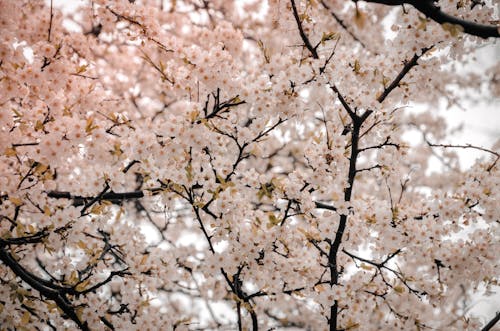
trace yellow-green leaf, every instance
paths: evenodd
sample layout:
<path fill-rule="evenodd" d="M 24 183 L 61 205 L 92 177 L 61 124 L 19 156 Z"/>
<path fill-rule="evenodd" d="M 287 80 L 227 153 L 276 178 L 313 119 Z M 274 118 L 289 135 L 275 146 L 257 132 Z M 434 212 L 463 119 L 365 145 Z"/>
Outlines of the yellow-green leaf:
<path fill-rule="evenodd" d="M 359 74 L 361 69 L 360 62 L 356 59 L 354 63 L 354 69 L 353 69 L 356 74 Z"/>
<path fill-rule="evenodd" d="M 282 221 L 273 214 L 275 213 L 269 213 L 268 217 L 268 221 L 267 228 L 269 228 L 273 227 L 277 225 Z"/>
<path fill-rule="evenodd" d="M 48 170 L 49 166 L 41 163 L 37 163 L 36 168 L 35 166 L 34 172 L 36 175 L 40 175 L 44 173 L 44 172 Z"/>
<path fill-rule="evenodd" d="M 92 117 L 88 118 L 86 122 L 86 125 L 85 129 L 86 133 L 91 133 L 94 129 L 98 128 L 98 126 L 94 124 L 93 119 L 94 118 L 90 118 Z"/>
<path fill-rule="evenodd" d="M 87 245 L 84 241 L 80 240 L 77 244 L 77 245 L 79 248 L 84 250 L 87 249 Z"/>
<path fill-rule="evenodd" d="M 30 313 L 27 311 L 26 310 L 23 314 L 22 318 L 21 319 L 21 325 L 27 325 L 30 321 Z"/>
<path fill-rule="evenodd" d="M 23 200 L 17 197 L 9 196 L 9 201 L 11 201 L 14 205 L 18 207 L 23 205 Z"/>
<path fill-rule="evenodd" d="M 123 151 L 121 149 L 121 145 L 118 141 L 117 143 L 115 143 L 113 147 L 113 151 L 111 151 L 111 154 L 117 156 L 118 156 L 122 155 Z"/>
<path fill-rule="evenodd" d="M 90 278 L 78 284 L 75 288 L 75 290 L 79 291 L 80 292 L 85 290 L 88 286 L 90 282 Z"/>
<path fill-rule="evenodd" d="M 17 152 L 15 148 L 6 148 L 5 152 L 4 153 L 5 155 L 9 157 L 14 156 L 18 155 L 17 154 Z"/>
<path fill-rule="evenodd" d="M 35 131 L 42 131 L 44 129 L 44 125 L 42 121 L 38 120 L 37 120 L 35 124 Z"/>
<path fill-rule="evenodd" d="M 324 31 L 321 39 L 321 43 L 323 43 L 329 40 L 338 40 L 340 37 L 339 33 L 333 32 L 326 33 Z"/>
<path fill-rule="evenodd" d="M 461 25 L 453 24 L 447 22 L 440 25 L 445 31 L 449 32 L 452 37 L 457 37 L 461 33 L 465 30 L 464 29 Z"/>
<path fill-rule="evenodd" d="M 374 267 L 370 265 L 368 265 L 364 263 L 363 263 L 359 266 L 363 269 L 369 271 L 373 269 Z"/>
<path fill-rule="evenodd" d="M 355 11 L 354 21 L 357 26 L 361 29 L 364 28 L 367 19 L 367 15 L 363 11 L 356 7 L 356 13 Z"/>
<path fill-rule="evenodd" d="M 88 65 L 82 65 L 78 67 L 76 73 L 76 74 L 80 74 L 85 72 L 87 69 Z"/>
<path fill-rule="evenodd" d="M 404 293 L 404 287 L 399 285 L 392 288 L 399 294 Z"/>

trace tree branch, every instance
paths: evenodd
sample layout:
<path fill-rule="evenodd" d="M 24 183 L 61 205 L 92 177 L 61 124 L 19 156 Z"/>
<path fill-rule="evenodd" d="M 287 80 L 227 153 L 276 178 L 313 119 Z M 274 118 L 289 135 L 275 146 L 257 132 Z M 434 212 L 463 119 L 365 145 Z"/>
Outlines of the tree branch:
<path fill-rule="evenodd" d="M 81 331 L 88 331 L 90 330 L 86 322 L 82 322 L 79 318 L 74 308 L 64 293 L 64 289 L 54 284 L 51 284 L 34 275 L 18 263 L 12 255 L 6 249 L 6 247 L 0 247 L 0 260 L 11 269 L 13 273 L 48 299 L 55 301 L 57 305 L 64 313 L 69 318 L 74 321 Z"/>
<path fill-rule="evenodd" d="M 364 0 L 365 2 L 376 3 L 393 6 L 409 4 L 426 16 L 432 20 L 440 24 L 449 23 L 449 24 L 458 25 L 463 28 L 463 32 L 486 39 L 490 37 L 499 38 L 500 34 L 497 26 L 481 24 L 469 21 L 452 16 L 443 12 L 438 5 L 435 4 L 435 1 L 429 0 Z M 357 0 L 352 1 L 357 2 Z"/>
<path fill-rule="evenodd" d="M 116 204 L 118 204 L 125 200 L 144 198 L 144 191 L 132 191 L 130 192 L 123 192 L 119 193 L 113 192 L 108 192 L 101 195 L 98 200 L 106 200 Z M 73 206 L 80 206 L 85 205 L 85 202 L 89 200 L 93 201 L 98 197 L 88 197 L 73 195 L 69 192 L 63 191 L 51 191 L 47 193 L 47 197 L 58 199 L 68 199 L 73 200 Z"/>
<path fill-rule="evenodd" d="M 431 47 L 426 47 L 421 49 L 421 55 L 415 54 L 410 61 L 404 60 L 404 66 L 400 72 L 387 88 L 385 88 L 381 95 L 377 99 L 378 103 L 382 103 L 393 90 L 398 87 L 401 81 L 405 76 L 414 66 L 418 65 L 418 60 L 426 53 L 434 47 L 434 45 L 429 46 Z"/>
<path fill-rule="evenodd" d="M 315 59 L 319 59 L 319 57 L 317 51 L 317 46 L 313 47 L 307 35 L 306 35 L 302 26 L 302 23 L 297 10 L 294 0 L 291 0 L 291 3 L 294 17 L 296 21 L 299 31 L 301 37 L 306 47 L 310 52 L 313 58 Z"/>
<path fill-rule="evenodd" d="M 429 147 L 453 148 L 472 149 L 473 149 L 489 153 L 495 156 L 495 160 L 494 161 L 487 169 L 488 172 L 492 169 L 500 158 L 500 154 L 492 150 L 478 146 L 476 146 L 469 144 L 462 145 L 446 144 L 439 144 L 431 143 L 424 135 L 424 138 Z"/>
<path fill-rule="evenodd" d="M 500 320 L 500 312 L 497 312 L 494 318 L 490 320 L 491 321 L 480 330 L 482 331 L 487 331 L 491 330 L 496 323 Z"/>

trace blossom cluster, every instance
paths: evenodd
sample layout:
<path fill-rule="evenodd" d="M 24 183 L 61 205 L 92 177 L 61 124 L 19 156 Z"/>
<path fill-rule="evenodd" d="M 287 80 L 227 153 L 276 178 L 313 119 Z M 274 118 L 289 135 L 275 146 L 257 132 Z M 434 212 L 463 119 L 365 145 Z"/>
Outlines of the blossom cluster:
<path fill-rule="evenodd" d="M 66 11 L 49 1 L 0 0 L 0 325 L 6 329 L 156 330 L 165 329 L 327 329 L 394 330 L 427 329 L 474 330 L 488 323 L 468 313 L 473 295 L 482 295 L 498 286 L 499 264 L 499 144 L 484 147 L 449 143 L 445 118 L 436 115 L 437 103 L 455 104 L 476 92 L 487 99 L 499 94 L 498 63 L 489 72 L 456 72 L 456 66 L 471 60 L 470 53 L 493 42 L 480 36 L 498 17 L 490 1 L 438 1 L 438 11 L 460 23 L 438 22 L 416 6 L 390 7 L 377 1 L 211 1 L 93 0 Z M 469 168 L 461 170 L 455 148 L 478 149 L 485 155 Z M 419 114 L 407 111 L 410 104 L 424 108 Z M 419 141 L 408 141 L 409 131 L 418 132 Z M 442 168 L 433 169 L 430 162 L 437 159 Z"/>

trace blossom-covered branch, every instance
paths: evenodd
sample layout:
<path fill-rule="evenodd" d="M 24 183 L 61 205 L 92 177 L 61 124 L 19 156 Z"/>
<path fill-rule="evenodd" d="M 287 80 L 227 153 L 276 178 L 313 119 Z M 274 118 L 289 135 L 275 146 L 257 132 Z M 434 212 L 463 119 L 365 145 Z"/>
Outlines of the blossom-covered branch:
<path fill-rule="evenodd" d="M 443 12 L 434 0 L 362 0 L 366 2 L 376 3 L 393 6 L 397 6 L 407 4 L 411 5 L 429 18 L 438 23 L 443 24 L 450 24 L 459 26 L 465 33 L 484 38 L 492 37 L 496 38 L 500 37 L 499 27 L 496 25 L 490 25 L 480 24 L 473 21 L 466 20 L 452 16 Z M 359 0 L 353 0 L 356 2 Z"/>
<path fill-rule="evenodd" d="M 499 320 L 481 321 L 470 308 L 469 295 L 484 297 L 498 285 L 498 188 L 498 145 L 479 147 L 454 142 L 445 126 L 451 111 L 439 116 L 438 105 L 464 103 L 472 96 L 487 100 L 496 96 L 495 63 L 478 63 L 471 57 L 478 49 L 493 47 L 493 40 L 457 37 L 460 31 L 487 33 L 492 29 L 475 23 L 495 20 L 497 14 L 490 2 L 371 1 L 387 5 L 414 4 L 399 10 L 353 1 L 132 1 L 94 1 L 65 11 L 61 1 L 1 1 L 0 91 L 0 326 L 9 329 L 79 329 L 83 330 L 182 329 L 212 330 L 229 329 L 388 330 L 425 329 L 468 330 L 491 329 Z M 461 168 L 455 148 L 486 152 L 468 168 Z M 475 64 L 473 72 L 454 70 L 466 62 Z M 419 104 L 419 113 L 406 110 L 410 104 Z M 421 132 L 424 139 L 414 139 L 413 130 Z M 434 157 L 443 162 L 444 167 L 434 167 Z M 443 12 L 467 19 L 455 21 Z"/>

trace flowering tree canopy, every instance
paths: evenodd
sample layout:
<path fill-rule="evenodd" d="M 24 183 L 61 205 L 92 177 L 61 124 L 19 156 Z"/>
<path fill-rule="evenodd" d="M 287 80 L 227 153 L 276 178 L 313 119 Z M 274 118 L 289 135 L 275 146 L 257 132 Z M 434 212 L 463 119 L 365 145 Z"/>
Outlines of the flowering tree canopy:
<path fill-rule="evenodd" d="M 500 95 L 500 63 L 460 71 L 478 48 L 493 43 L 499 35 L 494 1 L 464 0 L 342 0 L 205 1 L 201 0 L 85 1 L 64 12 L 50 1 L 0 0 L 0 323 L 2 330 L 168 330 L 172 329 L 307 330 L 490 330 L 500 315 L 481 320 L 468 313 L 472 297 L 495 289 L 499 280 L 499 146 L 458 145 L 449 139 L 446 120 L 437 114 L 438 104 L 450 106 L 476 95 L 491 99 Z M 456 151 L 475 149 L 483 154 L 469 169 L 461 169 Z M 410 111 L 408 105 L 418 105 L 420 112 Z M 441 165 L 429 167 L 432 159 Z"/>

